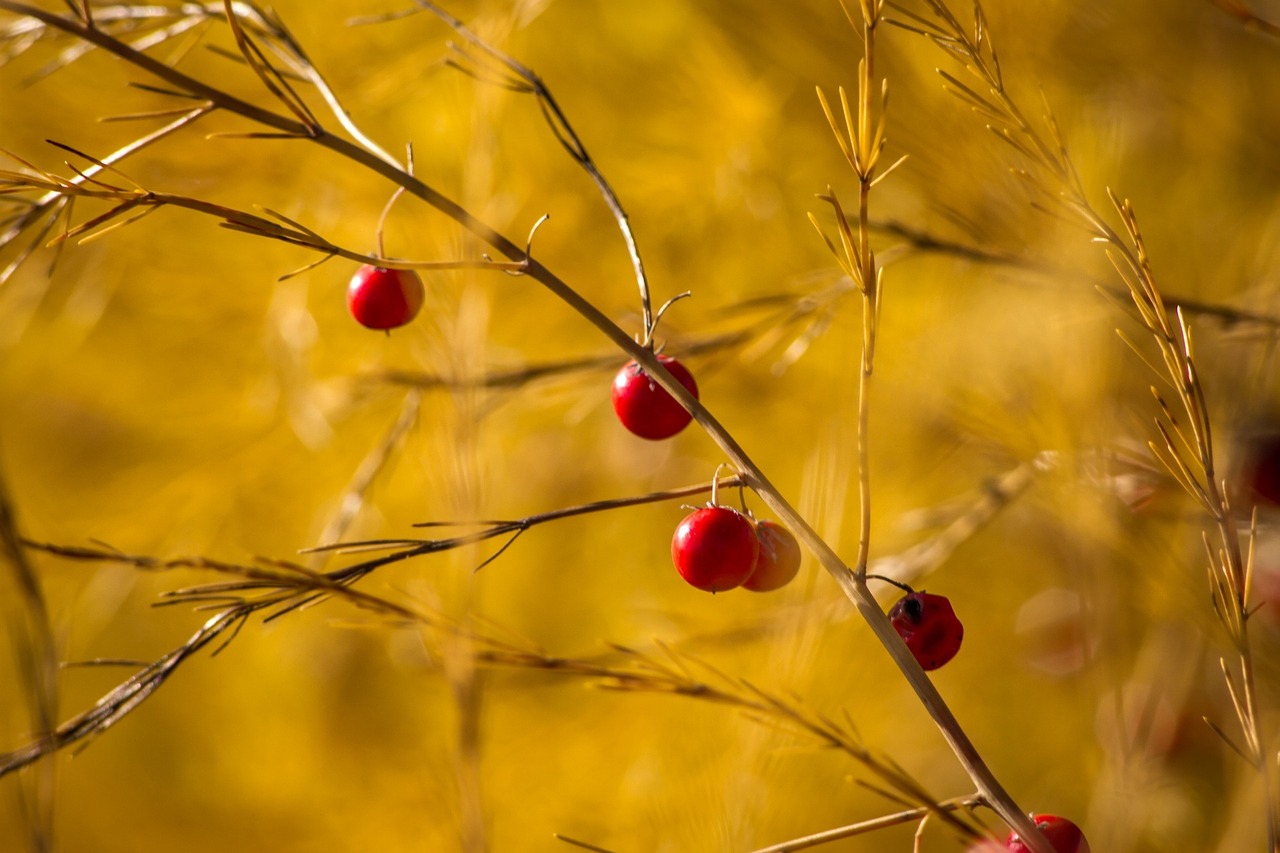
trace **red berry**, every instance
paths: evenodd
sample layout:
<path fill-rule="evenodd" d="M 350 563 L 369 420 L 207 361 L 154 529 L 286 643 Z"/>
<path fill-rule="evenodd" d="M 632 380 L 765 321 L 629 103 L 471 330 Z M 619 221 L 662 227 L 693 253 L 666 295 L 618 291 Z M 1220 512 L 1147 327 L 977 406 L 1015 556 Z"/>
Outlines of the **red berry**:
<path fill-rule="evenodd" d="M 725 591 L 741 585 L 755 569 L 760 548 L 753 523 L 746 516 L 728 507 L 710 506 L 695 510 L 679 524 L 672 541 L 672 560 L 680 575 L 692 586 L 710 592 Z"/>
<path fill-rule="evenodd" d="M 636 435 L 653 441 L 672 437 L 690 423 L 692 416 L 664 389 L 649 377 L 637 362 L 631 360 L 620 370 L 613 381 L 612 401 L 615 412 L 624 426 Z M 697 385 L 691 374 L 678 360 L 659 354 L 657 359 L 694 398 L 698 397 Z"/>
<path fill-rule="evenodd" d="M 801 550 L 796 538 L 784 525 L 764 519 L 756 524 L 756 534 L 760 544 L 759 557 L 755 570 L 742 585 L 746 589 L 759 592 L 776 590 L 790 582 L 798 572 L 801 560 Z"/>
<path fill-rule="evenodd" d="M 898 601 L 890 610 L 889 617 L 894 628 L 904 641 L 921 667 L 926 671 L 935 670 L 950 661 L 958 652 L 963 636 L 963 627 L 954 612 L 950 602 L 946 597 L 922 592 L 911 592 Z"/>
<path fill-rule="evenodd" d="M 363 326 L 377 330 L 387 330 L 405 325 L 414 319 L 421 307 L 425 297 L 424 286 L 419 276 L 412 270 L 390 269 L 363 264 L 357 271 L 350 281 L 347 294 L 348 308 L 353 317 Z"/>
<path fill-rule="evenodd" d="M 1249 490 L 1249 499 L 1265 505 L 1280 506 L 1280 435 L 1274 434 L 1260 437 L 1252 441 L 1247 449 L 1243 472 L 1246 486 Z"/>
<path fill-rule="evenodd" d="M 1056 853 L 1090 853 L 1090 847 L 1079 827 L 1070 820 L 1055 815 L 1037 814 L 1031 817 L 1037 828 L 1051 844 Z M 1027 853 L 1031 849 L 1015 833 L 1011 832 L 1005 842 L 1007 850 L 1013 853 Z"/>

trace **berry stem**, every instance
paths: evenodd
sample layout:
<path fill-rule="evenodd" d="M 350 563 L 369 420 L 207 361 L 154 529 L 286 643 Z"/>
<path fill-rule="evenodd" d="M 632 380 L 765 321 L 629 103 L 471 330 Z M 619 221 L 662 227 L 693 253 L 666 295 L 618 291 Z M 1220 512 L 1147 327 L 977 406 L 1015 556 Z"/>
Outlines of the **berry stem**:
<path fill-rule="evenodd" d="M 879 580 L 890 584 L 902 590 L 909 595 L 916 592 L 910 585 L 879 574 L 867 573 L 864 577 L 868 580 Z"/>
<path fill-rule="evenodd" d="M 719 506 L 718 497 L 718 490 L 720 483 L 720 472 L 725 467 L 723 463 L 716 467 L 711 483 L 710 506 Z M 740 479 L 738 484 L 741 485 Z"/>

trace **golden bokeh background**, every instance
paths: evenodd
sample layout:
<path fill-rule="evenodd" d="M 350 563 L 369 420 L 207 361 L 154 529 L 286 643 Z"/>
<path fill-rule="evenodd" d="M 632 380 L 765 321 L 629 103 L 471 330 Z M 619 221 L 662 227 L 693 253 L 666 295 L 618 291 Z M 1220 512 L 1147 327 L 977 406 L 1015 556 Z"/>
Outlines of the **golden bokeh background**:
<path fill-rule="evenodd" d="M 1089 236 L 1036 210 L 1014 170 L 1028 165 L 943 87 L 935 67 L 964 72 L 920 37 L 888 26 L 879 33 L 876 73 L 890 82 L 889 159 L 910 158 L 872 192 L 872 216 L 984 254 L 959 255 L 879 233 L 886 276 L 871 409 L 872 558 L 904 554 L 983 499 L 1003 475 L 1039 460 L 1034 479 L 917 585 L 950 596 L 967 630 L 962 653 L 933 678 L 989 764 L 1024 808 L 1073 816 L 1099 853 L 1262 849 L 1264 813 L 1257 777 L 1200 719 L 1241 738 L 1216 661 L 1228 648 L 1208 600 L 1199 512 L 1156 477 L 1154 499 L 1140 503 L 1107 452 L 1142 453 L 1153 432 L 1152 374 L 1114 333 L 1142 330 L 1097 290 L 1123 286 Z M 431 536 L 414 522 L 506 518 L 708 481 L 724 457 L 695 427 L 662 444 L 627 435 L 608 408 L 613 363 L 502 388 L 474 388 L 483 374 L 610 354 L 610 343 L 532 280 L 483 271 L 427 274 L 427 305 L 415 323 L 386 337 L 353 324 L 343 302 L 353 264 L 339 259 L 279 282 L 315 257 L 295 247 L 222 229 L 209 216 L 167 209 L 96 241 L 37 253 L 0 289 L 0 466 L 22 533 L 32 540 L 170 558 L 291 559 L 318 542 L 359 468 L 401 416 L 410 388 L 385 380 L 388 369 L 446 377 L 461 389 L 422 391 L 420 414 L 370 488 L 345 539 Z M 56 758 L 55 837 L 59 851 L 571 850 L 553 832 L 621 852 L 747 850 L 897 810 L 858 764 L 803 735 L 699 698 L 595 689 L 589 679 L 525 666 L 470 669 L 467 645 L 334 600 L 265 624 L 254 618 L 221 654 L 196 654 L 158 692 L 82 752 Z M 449 9 L 543 77 L 629 212 L 658 303 L 688 289 L 660 327 L 672 351 L 724 331 L 756 329 L 749 342 L 688 356 L 706 403 L 820 533 L 850 561 L 858 544 L 855 433 L 861 307 L 806 217 L 829 185 L 851 206 L 857 192 L 813 93 L 855 86 L 862 43 L 836 1 L 466 0 Z M 1245 437 L 1273 429 L 1280 412 L 1272 360 L 1280 267 L 1280 44 L 1205 2 L 989 2 L 986 9 L 1010 91 L 1035 122 L 1050 103 L 1090 199 L 1104 211 L 1107 186 L 1133 201 L 1165 294 L 1265 316 L 1262 320 L 1191 315 L 1224 473 Z M 655 654 L 663 643 L 765 691 L 854 724 L 867 745 L 902 765 L 940 799 L 971 794 L 972 785 L 870 631 L 812 559 L 781 593 L 707 595 L 682 584 L 669 563 L 669 536 L 683 513 L 677 500 L 582 517 L 532 529 L 478 574 L 497 541 L 391 565 L 358 586 L 552 655 L 627 665 L 608 642 Z M 534 254 L 629 331 L 640 330 L 637 293 L 617 227 L 586 174 L 559 147 L 529 97 L 481 84 L 443 65 L 451 33 L 428 14 L 355 27 L 346 20 L 401 8 L 379 0 L 279 1 L 275 7 L 367 134 L 394 153 L 413 143 L 418 175 L 520 243 L 542 214 Z M 388 183 L 303 141 L 208 137 L 252 128 L 217 114 L 119 166 L 146 188 L 283 213 L 343 246 L 372 252 Z M 43 76 L 61 46 L 41 43 L 0 69 L 0 148 L 68 176 L 51 138 L 101 158 L 159 122 L 99 123 L 102 117 L 169 107 L 163 97 L 128 86 L 145 75 L 97 51 Z M 221 579 L 214 573 L 66 561 L 32 550 L 62 661 L 154 659 L 185 641 L 211 614 L 153 605 L 166 591 Z M 386 224 L 387 253 L 424 261 L 474 256 L 478 246 L 437 213 L 405 197 Z M 15 653 L 27 641 L 12 606 L 0 664 L 0 750 L 28 743 L 33 725 Z M 223 24 L 186 43 L 179 68 L 266 104 L 252 73 L 205 46 L 235 47 Z M 1252 622 L 1265 727 L 1276 747 L 1280 626 L 1269 603 Z M 0 778 L 0 849 L 28 849 L 31 773 Z M 81 712 L 132 671 L 113 667 L 62 670 L 59 719 Z M 914 823 L 821 847 L 841 851 L 911 850 Z M 1264 507 L 1255 596 L 1276 588 Z M 920 849 L 940 853 L 964 846 L 933 820 Z M 106 209 L 83 203 L 76 222 Z"/>

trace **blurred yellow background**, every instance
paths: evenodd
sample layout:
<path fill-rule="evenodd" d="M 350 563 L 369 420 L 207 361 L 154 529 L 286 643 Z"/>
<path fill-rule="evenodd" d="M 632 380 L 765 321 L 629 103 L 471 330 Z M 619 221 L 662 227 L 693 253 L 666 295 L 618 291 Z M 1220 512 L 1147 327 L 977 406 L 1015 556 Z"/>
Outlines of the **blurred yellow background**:
<path fill-rule="evenodd" d="M 1097 452 L 1143 446 L 1152 435 L 1151 375 L 1113 331 L 1142 332 L 1096 289 L 1122 286 L 1088 236 L 1035 211 L 1012 169 L 1027 165 L 942 87 L 935 66 L 963 73 L 920 37 L 885 26 L 875 68 L 890 83 L 889 159 L 910 158 L 872 194 L 872 216 L 1004 259 L 999 263 L 920 248 L 887 231 L 877 239 L 887 269 L 871 409 L 872 558 L 893 557 L 934 535 L 1018 465 L 1052 462 L 919 586 L 950 596 L 966 628 L 965 648 L 933 678 L 984 756 L 1023 808 L 1067 814 L 1084 826 L 1096 851 L 1261 850 L 1264 813 L 1255 777 L 1199 719 L 1239 736 L 1215 659 L 1226 650 L 1203 579 L 1202 517 L 1167 487 L 1135 512 Z M 55 838 L 60 851 L 569 850 L 553 832 L 623 852 L 746 850 L 897 810 L 856 763 L 808 738 L 697 698 L 595 690 L 581 677 L 523 667 L 468 670 L 465 647 L 333 600 L 266 624 L 254 618 L 222 654 L 194 656 L 150 699 L 81 753 L 57 757 Z M 23 534 L 36 541 L 246 563 L 316 545 L 360 466 L 398 420 L 409 388 L 378 378 L 391 369 L 472 382 L 486 373 L 611 353 L 608 341 L 531 280 L 480 271 L 427 274 L 427 306 L 415 323 L 386 337 L 352 323 L 343 298 L 354 264 L 340 259 L 278 282 L 316 257 L 294 247 L 221 229 L 212 217 L 167 209 L 93 243 L 37 253 L 0 290 L 0 464 Z M 687 357 L 708 406 L 833 547 L 853 560 L 858 516 L 854 445 L 860 308 L 806 217 L 829 185 L 851 206 L 857 189 L 820 112 L 813 88 L 855 87 L 861 41 L 834 0 L 473 1 L 448 8 L 542 76 L 628 210 L 658 303 L 689 289 L 659 329 L 673 351 L 719 332 L 764 328 L 747 344 Z M 1094 204 L 1105 210 L 1105 187 L 1134 200 L 1161 287 L 1174 296 L 1276 316 L 1280 240 L 1280 42 L 1250 31 L 1209 2 L 991 2 L 986 9 L 1011 92 L 1038 122 L 1044 90 Z M 973 788 L 883 650 L 816 563 L 781 593 L 707 595 L 682 584 L 669 563 L 670 534 L 684 513 L 676 500 L 533 528 L 478 574 L 498 541 L 381 568 L 357 587 L 562 656 L 627 665 L 607 641 L 653 653 L 659 641 L 836 719 L 847 712 L 867 744 L 907 768 L 940 800 Z M 449 30 L 427 14 L 352 28 L 342 22 L 399 8 L 376 0 L 279 1 L 275 7 L 367 134 L 396 155 L 412 142 L 418 175 L 520 243 L 543 213 L 534 254 L 629 331 L 640 331 L 637 293 L 618 229 L 586 174 L 560 149 L 529 97 L 482 85 L 443 65 Z M 424 390 L 419 417 L 368 492 L 346 539 L 431 536 L 413 522 L 505 518 L 707 481 L 724 458 L 695 426 L 665 444 L 631 437 L 609 411 L 608 386 L 617 364 L 496 389 Z M 120 165 L 146 188 L 283 213 L 341 245 L 372 252 L 388 183 L 303 141 L 206 138 L 251 127 L 218 114 Z M 0 148 L 68 176 L 51 138 L 101 158 L 159 122 L 98 123 L 99 118 L 171 105 L 127 84 L 152 80 L 98 51 L 43 77 L 60 46 L 40 44 L 0 69 Z M 62 660 L 152 660 L 185 641 L 211 614 L 150 606 L 166 591 L 221 579 L 207 572 L 68 562 L 33 551 Z M 1271 367 L 1275 324 L 1195 316 L 1199 360 L 1225 461 L 1239 436 L 1274 428 L 1280 409 Z M 429 261 L 473 255 L 477 247 L 437 213 L 405 197 L 387 221 L 387 254 Z M 203 47 L 235 48 L 224 25 L 211 25 L 178 67 L 262 101 L 250 71 Z M 32 725 L 8 633 L 0 665 L 0 751 L 27 743 Z M 1280 627 L 1269 604 L 1253 623 L 1262 700 L 1275 747 Z M 84 710 L 132 670 L 71 668 L 61 672 L 60 719 Z M 0 778 L 0 849 L 26 849 L 22 774 Z M 843 851 L 911 850 L 912 824 L 823 847 Z M 924 832 L 924 851 L 963 849 L 935 820 Z M 1259 560 L 1259 587 L 1280 570 Z M 82 204 L 76 222 L 105 209 Z"/>

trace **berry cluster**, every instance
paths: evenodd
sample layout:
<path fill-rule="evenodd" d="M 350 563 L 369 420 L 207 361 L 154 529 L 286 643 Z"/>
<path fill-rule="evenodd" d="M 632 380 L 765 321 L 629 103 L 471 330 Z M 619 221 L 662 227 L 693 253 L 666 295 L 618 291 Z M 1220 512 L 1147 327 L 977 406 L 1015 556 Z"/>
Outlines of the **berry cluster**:
<path fill-rule="evenodd" d="M 1056 853 L 1091 853 L 1091 848 L 1081 829 L 1073 822 L 1065 818 L 1050 814 L 1033 814 L 1032 819 L 1037 828 L 1050 844 Z M 969 853 L 1027 853 L 1030 849 L 1016 833 L 1010 832 L 1003 845 L 994 840 L 984 842 L 969 848 Z"/>
<path fill-rule="evenodd" d="M 1247 489 L 1246 501 L 1270 507 L 1280 506 L 1280 435 L 1269 434 L 1253 438 L 1246 444 L 1240 480 Z"/>
<path fill-rule="evenodd" d="M 778 590 L 795 577 L 800 567 L 801 551 L 794 536 L 786 527 L 771 521 L 756 522 L 741 511 L 714 504 L 692 511 L 678 526 L 672 540 L 672 560 L 681 577 L 693 587 L 714 593 L 740 587 L 759 592 Z"/>
<path fill-rule="evenodd" d="M 690 513 L 679 524 L 672 539 L 672 560 L 680 576 L 693 587 L 714 593 L 741 587 L 758 592 L 780 589 L 798 574 L 802 555 L 796 538 L 786 527 L 769 520 L 756 521 L 746 513 L 716 503 L 714 489 L 711 503 Z M 936 670 L 956 657 L 965 632 L 947 597 L 918 591 L 892 581 L 907 593 L 888 610 L 889 621 L 924 671 Z M 426 295 L 420 277 L 412 271 L 363 265 L 351 279 L 347 296 L 349 312 L 363 327 L 388 331 L 410 323 L 419 311 Z M 625 429 L 642 438 L 657 441 L 675 436 L 692 421 L 692 415 L 633 360 L 623 366 L 612 383 L 612 405 Z M 1032 818 L 1057 853 L 1090 853 L 1089 845 L 1078 826 L 1068 819 L 1040 813 Z M 1280 452 L 1269 446 L 1250 484 L 1260 497 L 1280 502 L 1273 458 L 1280 458 Z M 700 392 L 690 371 L 676 359 L 657 354 L 657 360 L 696 400 Z M 972 853 L 1024 853 L 1029 849 L 1016 833 L 1010 833 L 1002 846 L 990 840 L 970 849 Z"/>
<path fill-rule="evenodd" d="M 798 572 L 801 556 L 798 542 L 790 531 L 773 521 L 756 521 L 736 510 L 715 504 L 714 497 L 711 505 L 691 512 L 678 526 L 672 541 L 672 559 L 680 575 L 695 588 L 715 593 L 739 587 L 759 592 L 776 590 L 787 584 Z M 689 424 L 693 417 L 635 361 L 630 361 L 616 374 L 612 388 L 612 404 L 618 419 L 630 432 L 647 440 L 661 440 L 674 436 Z M 699 389 L 691 373 L 677 359 L 657 354 L 657 359 L 696 400 Z"/>
<path fill-rule="evenodd" d="M 756 522 L 737 510 L 716 504 L 713 494 L 712 503 L 689 514 L 677 527 L 672 543 L 672 560 L 681 577 L 695 588 L 716 593 L 739 587 L 761 592 L 779 589 L 797 575 L 802 554 L 793 533 L 772 520 Z M 958 652 L 964 631 L 947 597 L 908 590 L 908 594 L 894 605 L 889 614 L 891 622 L 923 669 L 934 670 L 951 660 Z M 673 436 L 690 423 L 692 416 L 633 360 L 616 373 L 612 389 L 613 410 L 627 430 L 645 439 L 659 440 Z M 658 361 L 697 399 L 699 390 L 690 372 L 674 358 L 658 354 Z"/>

